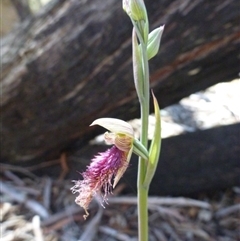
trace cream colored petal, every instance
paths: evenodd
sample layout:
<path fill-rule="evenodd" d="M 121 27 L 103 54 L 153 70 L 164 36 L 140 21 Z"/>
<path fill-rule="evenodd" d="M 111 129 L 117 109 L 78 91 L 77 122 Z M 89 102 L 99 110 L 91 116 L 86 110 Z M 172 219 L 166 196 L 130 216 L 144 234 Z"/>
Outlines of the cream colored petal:
<path fill-rule="evenodd" d="M 117 174 L 114 179 L 113 188 L 115 188 L 115 187 L 125 172 L 127 168 L 130 161 L 131 155 L 132 155 L 133 147 L 132 145 L 132 147 L 128 153 L 127 156 L 126 161 L 125 159 L 126 164 L 122 166 L 123 167 L 119 169 L 117 173 Z"/>
<path fill-rule="evenodd" d="M 114 143 L 117 147 L 119 149 L 127 153 L 128 153 L 131 148 L 133 145 L 133 138 L 126 135 L 121 134 L 117 134 L 115 138 Z"/>
<path fill-rule="evenodd" d="M 128 153 L 126 162 L 129 163 L 132 155 L 133 150 L 133 146 L 132 146 Z"/>
<path fill-rule="evenodd" d="M 114 118 L 100 118 L 96 120 L 89 126 L 98 125 L 99 125 L 110 131 L 114 133 L 125 134 L 133 138 L 134 136 L 134 132 L 132 126 L 128 123 L 122 120 Z"/>
<path fill-rule="evenodd" d="M 107 132 L 105 133 L 104 134 L 104 139 L 107 145 L 114 145 L 115 144 L 116 134 L 115 133 L 111 133 Z"/>

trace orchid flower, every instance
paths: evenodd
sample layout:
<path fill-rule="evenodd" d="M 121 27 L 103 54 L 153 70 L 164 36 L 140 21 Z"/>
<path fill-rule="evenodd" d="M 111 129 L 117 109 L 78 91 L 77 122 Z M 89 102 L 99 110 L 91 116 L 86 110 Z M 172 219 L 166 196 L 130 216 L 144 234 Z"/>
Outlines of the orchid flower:
<path fill-rule="evenodd" d="M 112 147 L 108 149 L 104 152 L 100 153 L 93 158 L 91 162 L 86 171 L 82 173 L 83 180 L 74 181 L 75 185 L 71 189 L 73 193 L 79 193 L 75 200 L 75 202 L 79 205 L 85 210 L 86 214 L 84 217 L 85 218 L 89 215 L 87 210 L 90 203 L 94 197 L 101 197 L 102 204 L 107 201 L 107 196 L 117 184 L 120 179 L 126 170 L 128 166 L 133 150 L 133 149 L 138 150 L 136 153 L 138 153 L 139 148 L 136 148 L 136 141 L 134 138 L 134 132 L 132 126 L 128 123 L 124 121 L 118 119 L 110 118 L 101 118 L 94 121 L 90 126 L 99 125 L 105 128 L 111 132 L 105 132 L 104 137 L 106 144 L 113 145 Z M 101 191 L 105 192 L 101 195 Z"/>

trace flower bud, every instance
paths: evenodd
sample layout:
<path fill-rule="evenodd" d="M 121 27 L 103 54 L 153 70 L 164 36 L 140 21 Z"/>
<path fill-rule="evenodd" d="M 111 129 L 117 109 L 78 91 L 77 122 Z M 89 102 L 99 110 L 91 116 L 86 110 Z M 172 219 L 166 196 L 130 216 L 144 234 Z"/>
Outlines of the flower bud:
<path fill-rule="evenodd" d="M 128 14 L 131 19 L 135 21 L 139 21 L 142 20 L 147 21 L 147 14 L 144 2 L 142 1 L 144 0 L 123 0 L 123 7 L 124 11 Z"/>

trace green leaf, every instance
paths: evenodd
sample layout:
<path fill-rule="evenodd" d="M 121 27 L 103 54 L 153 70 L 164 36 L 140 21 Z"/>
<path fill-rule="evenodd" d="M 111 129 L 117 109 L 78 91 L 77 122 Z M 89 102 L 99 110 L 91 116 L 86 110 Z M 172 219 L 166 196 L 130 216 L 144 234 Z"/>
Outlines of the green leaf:
<path fill-rule="evenodd" d="M 159 106 L 157 100 L 152 91 L 153 100 L 154 104 L 155 118 L 156 120 L 154 134 L 149 151 L 149 159 L 148 161 L 146 173 L 143 185 L 146 187 L 149 187 L 156 170 L 159 158 L 161 146 L 161 119 Z"/>
<path fill-rule="evenodd" d="M 138 44 L 135 30 L 133 27 L 132 38 L 132 45 L 133 67 L 133 71 L 135 87 L 140 101 L 140 103 L 143 97 L 144 99 L 143 91 L 144 81 L 142 63 L 141 50 Z"/>
<path fill-rule="evenodd" d="M 161 37 L 164 29 L 164 26 L 162 26 L 160 27 L 155 29 L 150 33 L 148 37 L 147 50 L 148 60 L 149 60 L 155 56 L 158 52 L 159 50 Z"/>

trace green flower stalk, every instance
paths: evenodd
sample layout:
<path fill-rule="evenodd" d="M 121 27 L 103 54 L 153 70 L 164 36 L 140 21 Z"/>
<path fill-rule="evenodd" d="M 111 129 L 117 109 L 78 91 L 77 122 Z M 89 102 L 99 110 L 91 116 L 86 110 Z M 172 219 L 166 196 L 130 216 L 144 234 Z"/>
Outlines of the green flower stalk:
<path fill-rule="evenodd" d="M 148 128 L 149 106 L 149 68 L 148 61 L 158 53 L 161 38 L 164 27 L 163 26 L 155 29 L 149 35 L 149 28 L 147 12 L 143 0 L 123 0 L 123 8 L 131 19 L 133 26 L 132 40 L 133 50 L 133 68 L 135 88 L 139 99 L 141 112 L 141 133 L 140 142 L 148 150 Z M 147 159 L 140 156 L 139 159 L 138 178 L 137 182 L 138 192 L 138 221 L 139 241 L 148 241 L 148 193 L 150 184 L 155 172 L 159 158 L 161 143 L 161 137 L 160 112 L 157 100 L 153 94 L 156 123 L 154 134 L 154 137 L 151 144 L 149 154 L 149 158 Z"/>

